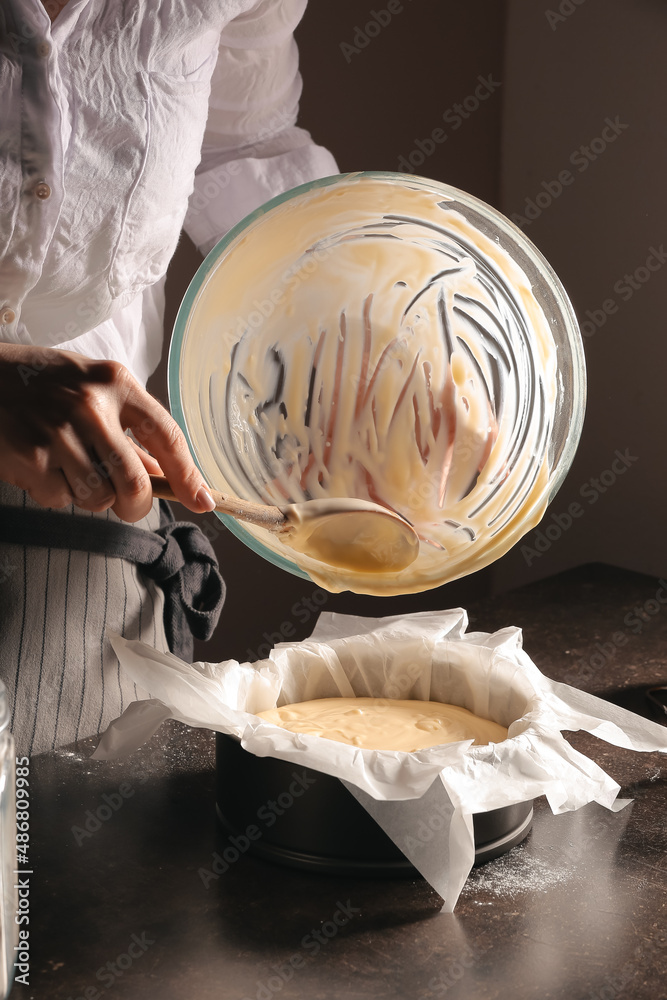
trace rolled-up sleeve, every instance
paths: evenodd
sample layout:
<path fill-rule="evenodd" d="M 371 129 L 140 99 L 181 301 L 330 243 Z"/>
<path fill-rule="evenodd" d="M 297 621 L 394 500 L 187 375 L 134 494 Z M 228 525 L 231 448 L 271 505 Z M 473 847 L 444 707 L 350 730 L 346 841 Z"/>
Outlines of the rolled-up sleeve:
<path fill-rule="evenodd" d="M 247 12 L 231 21 L 222 33 L 217 63 L 213 74 L 206 131 L 184 228 L 202 253 L 206 254 L 225 233 L 250 212 L 269 199 L 307 181 L 337 173 L 336 161 L 328 150 L 314 143 L 309 133 L 296 125 L 302 82 L 298 69 L 298 52 L 293 33 L 305 10 L 307 0 L 262 0 Z"/>

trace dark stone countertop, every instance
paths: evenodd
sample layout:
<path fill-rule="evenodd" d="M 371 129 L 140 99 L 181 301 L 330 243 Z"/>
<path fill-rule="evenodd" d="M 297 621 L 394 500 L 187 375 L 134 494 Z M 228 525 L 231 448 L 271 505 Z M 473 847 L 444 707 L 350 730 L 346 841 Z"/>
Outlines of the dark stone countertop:
<path fill-rule="evenodd" d="M 543 800 L 537 800 L 534 827 L 527 840 L 505 856 L 472 871 L 454 915 L 441 914 L 442 899 L 422 880 L 378 880 L 301 873 L 243 855 L 226 873 L 204 885 L 198 869 L 210 867 L 218 842 L 214 817 L 213 735 L 171 722 L 130 759 L 114 762 L 89 761 L 95 740 L 33 759 L 31 769 L 30 987 L 15 985 L 11 1000 L 101 999 L 182 1000 L 369 1000 L 373 998 L 509 998 L 520 1000 L 644 998 L 663 1000 L 667 995 L 667 761 L 663 753 L 643 754 L 617 749 L 580 732 L 568 738 L 616 779 L 635 803 L 616 814 L 594 805 L 555 817 Z M 667 594 L 653 578 L 601 566 L 588 566 L 470 607 L 472 628 L 489 632 L 512 623 L 523 627 L 525 649 L 543 672 L 665 722 L 667 717 L 647 705 L 644 689 L 667 680 Z M 90 836 L 81 835 L 87 816 L 106 803 L 108 816 Z"/>

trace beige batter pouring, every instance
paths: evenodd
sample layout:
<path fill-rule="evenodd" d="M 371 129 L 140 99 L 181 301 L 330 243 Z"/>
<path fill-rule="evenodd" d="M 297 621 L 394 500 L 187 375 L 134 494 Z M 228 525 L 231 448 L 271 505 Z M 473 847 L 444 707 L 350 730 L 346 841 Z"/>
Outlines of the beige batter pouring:
<path fill-rule="evenodd" d="M 414 700 L 394 700 L 378 698 L 341 698 L 320 699 L 285 706 L 257 713 L 260 718 L 294 732 L 313 735 L 367 749 L 412 752 L 445 743 L 473 740 L 475 745 L 503 742 L 508 737 L 507 729 L 499 724 L 475 715 L 464 708 L 447 704 Z"/>

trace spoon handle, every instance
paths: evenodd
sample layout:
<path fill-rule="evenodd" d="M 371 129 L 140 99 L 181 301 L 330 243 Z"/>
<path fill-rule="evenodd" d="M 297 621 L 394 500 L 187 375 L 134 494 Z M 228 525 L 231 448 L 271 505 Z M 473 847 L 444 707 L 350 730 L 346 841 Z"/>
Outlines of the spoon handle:
<path fill-rule="evenodd" d="M 284 529 L 286 525 L 286 519 L 284 514 L 277 506 L 263 505 L 241 499 L 209 488 L 211 494 L 216 504 L 216 510 L 241 520 L 275 531 Z M 150 479 L 154 497 L 178 502 L 178 498 L 174 493 L 166 477 L 150 476 Z"/>

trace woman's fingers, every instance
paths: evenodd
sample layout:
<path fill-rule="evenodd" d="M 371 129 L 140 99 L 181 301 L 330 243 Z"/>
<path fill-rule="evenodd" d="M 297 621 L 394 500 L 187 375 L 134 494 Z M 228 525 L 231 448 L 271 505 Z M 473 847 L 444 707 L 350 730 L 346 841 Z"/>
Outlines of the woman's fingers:
<path fill-rule="evenodd" d="M 75 505 L 85 510 L 99 512 L 111 507 L 116 498 L 115 488 L 105 468 L 100 462 L 98 456 L 91 447 L 86 448 L 80 436 L 70 424 L 59 429 L 57 443 L 54 449 L 55 459 L 59 464 L 68 483 Z"/>
<path fill-rule="evenodd" d="M 110 505 L 115 514 L 123 520 L 130 522 L 136 522 L 148 514 L 152 506 L 153 496 L 148 472 L 130 438 L 117 426 L 108 429 L 105 433 L 93 434 L 93 444 L 97 457 L 96 468 L 112 490 L 114 497 Z"/>
<path fill-rule="evenodd" d="M 192 511 L 201 512 L 213 510 L 215 505 L 191 456 L 184 436 L 175 421 L 156 399 L 149 394 L 123 366 L 113 362 L 89 363 L 87 371 L 89 379 L 97 384 L 100 403 L 89 416 L 93 429 L 93 440 L 98 453 L 116 451 L 123 456 L 123 463 L 110 474 L 116 488 L 117 500 L 113 508 L 120 516 L 138 519 L 152 495 L 146 471 L 152 472 L 150 463 L 139 457 L 124 433 L 122 443 L 115 434 L 118 426 L 124 431 L 129 429 L 154 457 L 180 501 Z M 101 437 L 106 444 L 105 449 L 97 439 Z"/>
<path fill-rule="evenodd" d="M 73 501 L 85 510 L 100 511 L 110 507 L 123 519 L 135 521 L 146 515 L 152 501 L 149 474 L 165 474 L 180 502 L 197 513 L 215 508 L 178 425 L 156 399 L 146 392 L 125 367 L 116 362 L 95 360 L 57 349 L 16 348 L 0 344 L 0 477 L 30 491 L 36 501 L 46 506 L 60 506 Z M 129 428 L 155 457 L 143 455 L 125 433 Z M 32 364 L 30 380 L 17 378 L 17 370 Z"/>
<path fill-rule="evenodd" d="M 159 464 L 180 502 L 194 512 L 204 512 L 213 510 L 215 506 L 200 472 L 194 463 L 184 436 L 175 421 L 157 401 L 145 393 L 145 399 L 128 399 L 123 416 L 137 439 L 148 448 Z"/>
<path fill-rule="evenodd" d="M 91 448 L 87 451 L 78 435 L 71 429 L 61 429 L 58 453 L 63 473 L 71 495 L 69 502 L 83 509 L 97 512 L 110 508 L 123 520 L 133 523 L 145 517 L 151 508 L 153 498 L 148 475 L 162 475 L 162 470 L 158 462 L 121 431 L 120 424 L 115 434 L 110 427 L 106 433 L 94 435 Z"/>
<path fill-rule="evenodd" d="M 146 451 L 130 437 L 128 437 L 129 442 L 135 450 L 146 471 L 151 475 L 163 476 L 164 473 L 159 463 L 151 454 Z"/>

